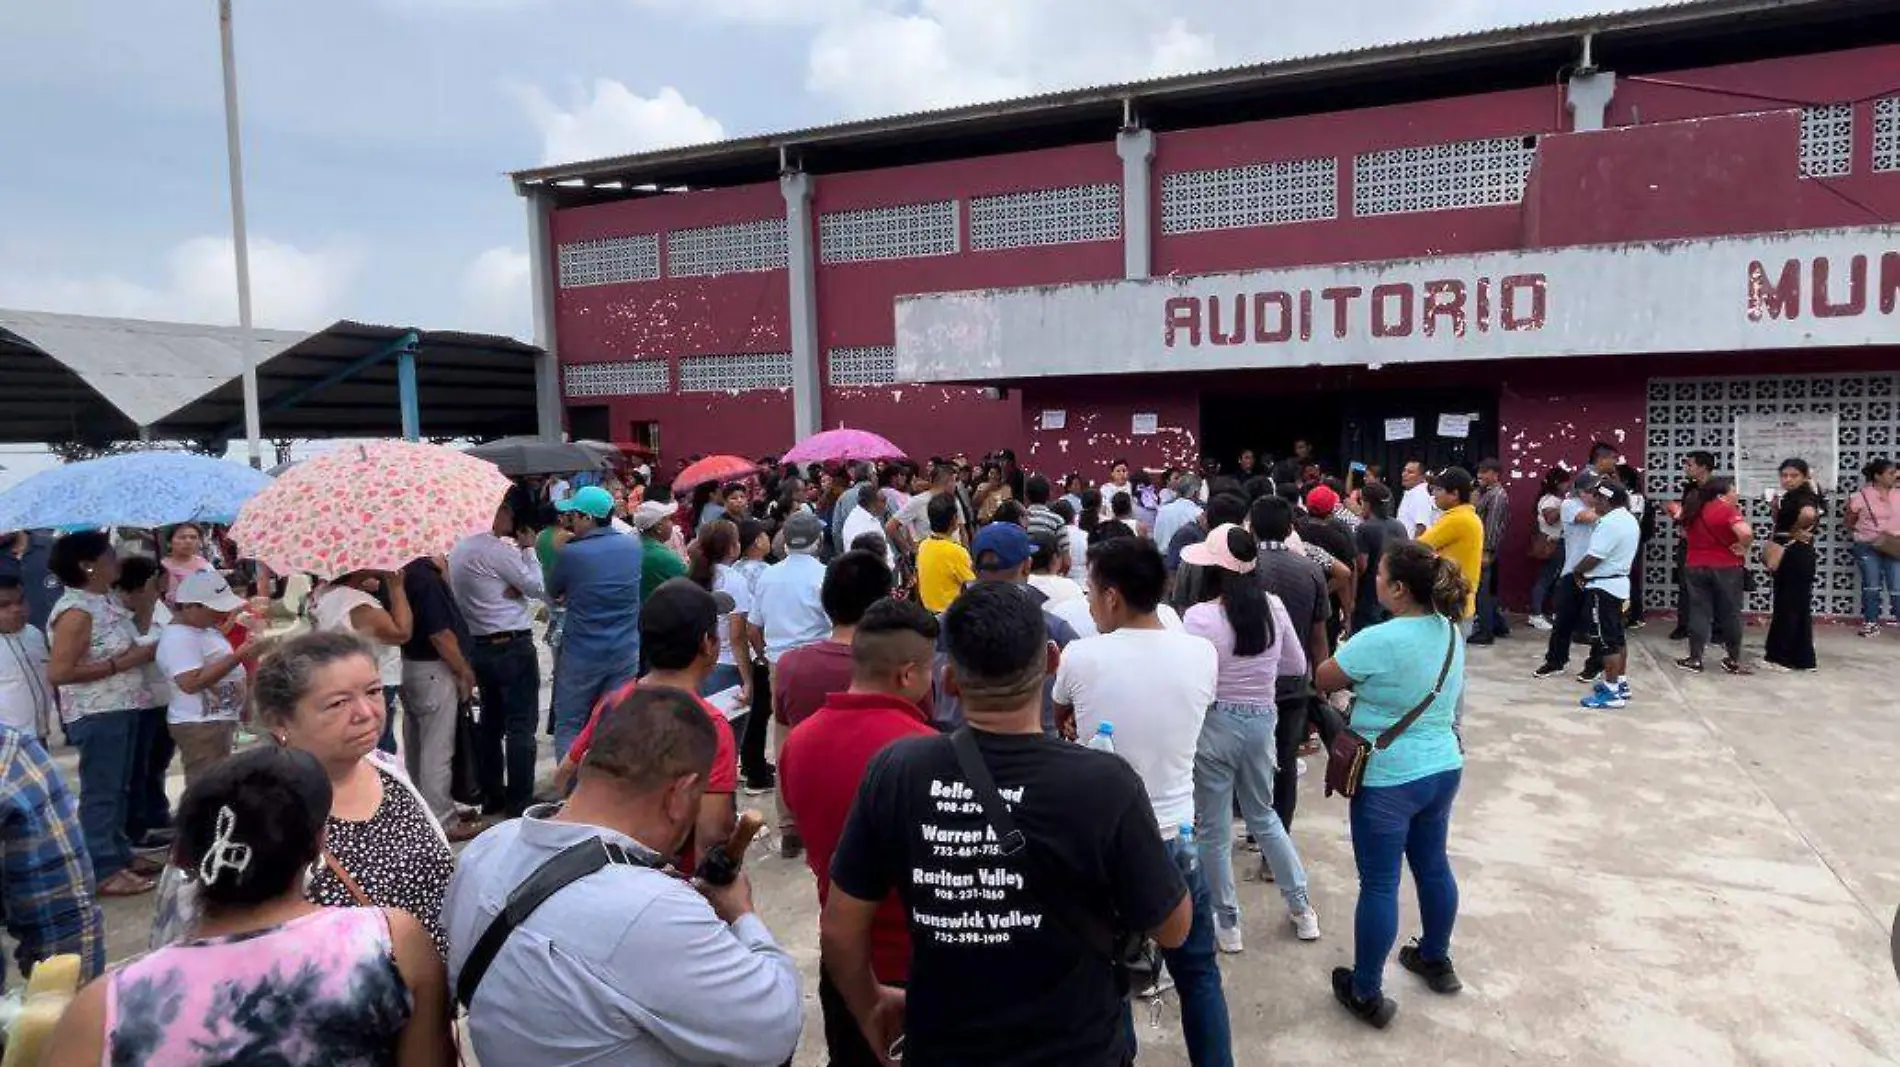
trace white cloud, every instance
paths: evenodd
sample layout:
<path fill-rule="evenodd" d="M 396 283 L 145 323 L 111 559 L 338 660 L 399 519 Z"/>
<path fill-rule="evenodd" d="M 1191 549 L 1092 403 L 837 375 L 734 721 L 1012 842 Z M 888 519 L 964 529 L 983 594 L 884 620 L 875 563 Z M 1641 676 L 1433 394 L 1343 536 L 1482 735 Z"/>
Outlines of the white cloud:
<path fill-rule="evenodd" d="M 161 278 L 154 282 L 137 281 L 115 274 L 80 275 L 0 270 L 0 305 L 45 311 L 216 324 L 235 323 L 238 319 L 233 244 L 230 237 L 198 236 L 178 244 L 166 256 Z M 365 260 L 359 249 L 345 242 L 311 252 L 264 237 L 249 241 L 253 320 L 260 327 L 315 329 L 348 314 L 348 303 Z"/>
<path fill-rule="evenodd" d="M 1176 18 L 1151 38 L 1152 54 L 1146 75 L 1154 77 L 1203 71 L 1222 65 L 1214 37 L 1194 32 L 1183 19 Z"/>
<path fill-rule="evenodd" d="M 525 340 L 530 339 L 531 327 L 530 256 L 524 251 L 513 247 L 499 246 L 484 250 L 465 270 L 462 282 L 462 294 L 465 308 L 463 321 L 466 329 L 499 333 Z"/>
<path fill-rule="evenodd" d="M 574 162 L 723 139 L 725 135 L 723 124 L 687 101 L 675 87 L 665 85 L 652 97 L 642 97 L 617 80 L 601 77 L 593 82 L 591 92 L 576 86 L 572 107 L 562 107 L 537 86 L 517 86 L 515 92 L 543 139 L 543 160 L 548 163 Z"/>
<path fill-rule="evenodd" d="M 854 115 L 888 112 L 908 112 L 1020 95 L 1030 90 L 1032 82 L 989 65 L 966 63 L 945 24 L 928 16 L 871 12 L 827 24 L 815 35 L 810 49 L 807 88 L 834 101 Z"/>

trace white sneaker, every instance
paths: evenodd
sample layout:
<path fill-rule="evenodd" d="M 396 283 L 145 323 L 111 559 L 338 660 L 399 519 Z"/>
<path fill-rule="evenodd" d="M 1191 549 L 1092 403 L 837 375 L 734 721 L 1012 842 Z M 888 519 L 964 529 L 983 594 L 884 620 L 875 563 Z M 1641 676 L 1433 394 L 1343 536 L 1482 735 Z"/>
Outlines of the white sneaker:
<path fill-rule="evenodd" d="M 1534 615 L 1529 618 L 1529 624 L 1533 629 L 1545 632 L 1549 632 L 1554 628 L 1554 624 L 1548 619 L 1540 615 Z"/>
<path fill-rule="evenodd" d="M 1310 906 L 1302 912 L 1290 912 L 1288 917 L 1295 930 L 1297 938 L 1304 941 L 1319 940 L 1321 935 L 1317 913 Z"/>
<path fill-rule="evenodd" d="M 1218 948 L 1221 953 L 1232 954 L 1240 954 L 1244 948 L 1242 932 L 1238 924 L 1232 927 L 1223 927 L 1216 922 L 1216 939 Z"/>

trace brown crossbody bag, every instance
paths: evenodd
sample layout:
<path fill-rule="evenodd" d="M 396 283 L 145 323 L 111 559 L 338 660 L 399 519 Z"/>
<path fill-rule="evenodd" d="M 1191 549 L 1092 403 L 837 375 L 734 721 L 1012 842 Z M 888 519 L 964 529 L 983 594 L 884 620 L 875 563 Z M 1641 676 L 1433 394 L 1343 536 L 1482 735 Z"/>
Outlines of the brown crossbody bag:
<path fill-rule="evenodd" d="M 1341 795 L 1350 798 L 1357 796 L 1361 789 L 1366 768 L 1373 753 L 1387 748 L 1421 716 L 1441 694 L 1454 659 L 1458 635 L 1448 620 L 1447 625 L 1447 647 L 1444 660 L 1433 687 L 1425 697 L 1391 726 L 1370 741 L 1349 727 L 1336 732 L 1329 747 L 1325 788 L 1326 796 Z"/>

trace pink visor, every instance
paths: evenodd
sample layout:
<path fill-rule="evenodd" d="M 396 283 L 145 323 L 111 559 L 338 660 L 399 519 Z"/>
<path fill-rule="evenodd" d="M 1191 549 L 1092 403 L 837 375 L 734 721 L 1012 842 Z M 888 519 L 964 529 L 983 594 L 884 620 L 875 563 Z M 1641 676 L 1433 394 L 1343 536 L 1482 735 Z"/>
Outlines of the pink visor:
<path fill-rule="evenodd" d="M 1230 534 L 1243 528 L 1232 524 L 1223 524 L 1210 531 L 1204 541 L 1188 546 L 1182 550 L 1181 557 L 1183 561 L 1194 565 L 1218 567 L 1236 573 L 1245 574 L 1253 572 L 1256 566 L 1255 561 L 1249 560 L 1243 561 L 1234 555 L 1229 544 Z"/>

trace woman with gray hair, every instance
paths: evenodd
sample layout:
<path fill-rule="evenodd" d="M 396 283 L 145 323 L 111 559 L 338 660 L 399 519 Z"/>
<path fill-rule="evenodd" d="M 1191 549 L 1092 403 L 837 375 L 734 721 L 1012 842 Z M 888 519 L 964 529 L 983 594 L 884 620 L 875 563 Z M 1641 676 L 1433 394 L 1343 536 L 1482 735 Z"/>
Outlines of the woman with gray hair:
<path fill-rule="evenodd" d="M 443 953 L 447 943 L 440 923 L 442 904 L 455 861 L 444 833 L 396 758 L 376 749 L 386 715 L 381 677 L 373 650 L 361 638 L 349 633 L 315 632 L 292 639 L 258 665 L 251 682 L 256 719 L 279 745 L 311 754 L 323 768 L 334 795 L 324 833 L 324 847 L 304 892 L 311 902 L 330 906 L 397 907 L 416 917 Z M 163 900 L 153 942 L 188 935 L 197 911 L 188 898 L 169 909 Z"/>

